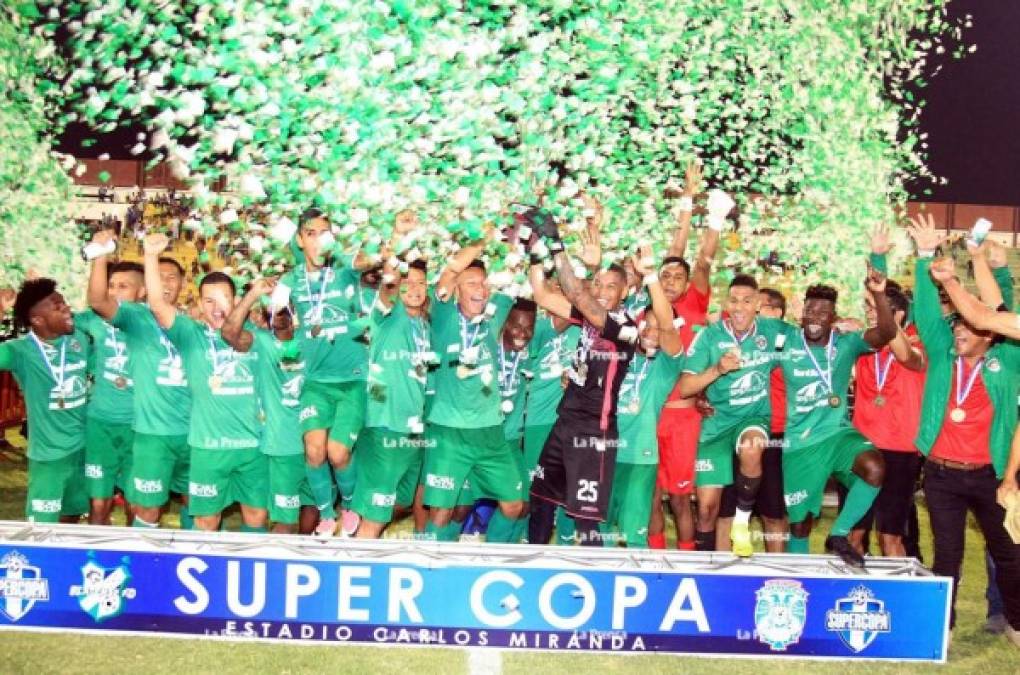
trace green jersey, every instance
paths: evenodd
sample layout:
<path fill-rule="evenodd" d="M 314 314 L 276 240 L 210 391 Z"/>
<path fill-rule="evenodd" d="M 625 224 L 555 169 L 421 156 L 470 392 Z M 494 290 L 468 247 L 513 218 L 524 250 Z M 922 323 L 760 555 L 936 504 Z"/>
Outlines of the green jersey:
<path fill-rule="evenodd" d="M 92 311 L 88 310 L 75 315 L 75 325 L 88 335 L 92 344 L 90 368 L 93 384 L 86 413 L 88 417 L 115 424 L 130 425 L 134 422 L 133 397 L 134 384 L 129 371 L 129 354 L 125 335 Z"/>
<path fill-rule="evenodd" d="M 28 421 L 28 458 L 38 461 L 54 461 L 82 449 L 85 445 L 85 418 L 87 398 L 87 368 L 89 337 L 77 327 L 72 333 L 53 340 L 42 340 L 32 332 L 22 338 L 0 343 L 0 370 L 11 371 L 20 388 L 26 404 Z"/>
<path fill-rule="evenodd" d="M 134 387 L 134 430 L 139 433 L 162 436 L 180 436 L 188 433 L 192 401 L 181 355 L 145 304 L 122 302 L 110 323 L 125 336 L 128 351 L 131 355 L 129 368 Z"/>
<path fill-rule="evenodd" d="M 632 290 L 623 302 L 624 309 L 629 316 L 636 321 L 638 316 L 647 308 L 651 301 L 647 291 L 643 286 L 635 291 Z"/>
<path fill-rule="evenodd" d="M 377 306 L 372 314 L 371 330 L 374 337 L 370 346 L 366 426 L 383 428 L 404 434 L 423 432 L 425 399 L 429 364 L 432 358 L 428 323 L 424 318 L 410 316 L 402 303 L 398 301 L 387 313 Z"/>
<path fill-rule="evenodd" d="M 517 441 L 523 438 L 527 396 L 528 390 L 527 383 L 534 377 L 528 347 L 518 352 L 506 351 L 501 339 L 498 349 L 498 377 L 501 399 L 501 408 L 505 417 L 503 425 L 505 439 L 509 441 Z"/>
<path fill-rule="evenodd" d="M 847 395 L 852 372 L 858 356 L 873 350 L 863 338 L 861 332 L 840 333 L 833 328 L 827 345 L 808 345 L 800 328 L 787 326 L 786 346 L 780 362 L 787 394 L 787 421 L 785 433 L 788 449 L 821 442 L 850 425 L 847 413 Z"/>
<path fill-rule="evenodd" d="M 684 357 L 682 351 L 673 357 L 661 351 L 650 358 L 638 351 L 631 360 L 620 390 L 617 417 L 619 441 L 617 453 L 617 462 L 632 464 L 657 464 L 659 460 L 657 432 L 658 419 L 662 408 L 679 377 L 684 363 Z"/>
<path fill-rule="evenodd" d="M 554 424 L 557 417 L 556 410 L 564 393 L 563 375 L 572 363 L 581 332 L 580 326 L 571 324 L 562 332 L 557 332 L 549 316 L 542 316 L 537 319 L 534 336 L 531 342 L 533 371 L 533 376 L 529 382 L 525 426 L 541 426 Z"/>
<path fill-rule="evenodd" d="M 304 377 L 304 365 L 299 353 L 290 354 L 292 345 L 279 340 L 272 331 L 261 329 L 252 329 L 253 339 L 251 349 L 257 356 L 253 364 L 254 378 L 264 425 L 262 429 L 261 450 L 266 455 L 278 456 L 301 455 L 305 451 L 299 419 L 301 389 Z"/>
<path fill-rule="evenodd" d="M 367 322 L 358 320 L 358 276 L 347 267 L 326 267 L 311 273 L 301 264 L 283 277 L 282 282 L 292 289 L 292 296 L 299 320 L 302 357 L 306 365 L 305 375 L 309 382 L 338 383 L 365 380 L 367 376 L 368 353 L 365 332 Z"/>
<path fill-rule="evenodd" d="M 705 396 L 716 412 L 702 421 L 701 438 L 712 438 L 739 423 L 753 419 L 769 418 L 771 414 L 770 395 L 770 374 L 776 363 L 777 350 L 786 343 L 788 325 L 776 319 L 758 317 L 748 333 L 738 339 L 727 320 L 714 322 L 698 331 L 688 350 L 684 373 L 699 374 L 717 363 L 725 353 L 738 348 L 741 354 L 741 367 L 718 378 L 705 389 Z"/>
<path fill-rule="evenodd" d="M 188 437 L 189 446 L 200 448 L 227 450 L 257 448 L 261 434 L 258 405 L 254 387 L 253 369 L 259 355 L 255 352 L 239 353 L 229 346 L 215 330 L 184 315 L 178 314 L 167 335 L 179 349 L 187 372 L 194 403 Z"/>
<path fill-rule="evenodd" d="M 435 300 L 432 305 L 431 320 L 431 343 L 439 361 L 435 379 L 436 394 L 428 417 L 430 423 L 461 429 L 475 429 L 502 425 L 504 419 L 497 377 L 497 349 L 501 330 L 514 301 L 510 297 L 498 294 L 493 296 L 484 313 L 470 320 L 462 314 L 456 301 L 452 299 L 445 301 Z"/>

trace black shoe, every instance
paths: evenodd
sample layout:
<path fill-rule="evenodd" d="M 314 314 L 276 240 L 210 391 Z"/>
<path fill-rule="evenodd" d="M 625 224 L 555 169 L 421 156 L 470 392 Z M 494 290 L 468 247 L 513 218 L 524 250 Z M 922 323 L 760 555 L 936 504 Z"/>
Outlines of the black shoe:
<path fill-rule="evenodd" d="M 865 568 L 865 563 L 864 558 L 856 551 L 845 536 L 829 536 L 825 542 L 825 548 L 826 552 L 838 555 L 847 565 L 857 568 Z"/>

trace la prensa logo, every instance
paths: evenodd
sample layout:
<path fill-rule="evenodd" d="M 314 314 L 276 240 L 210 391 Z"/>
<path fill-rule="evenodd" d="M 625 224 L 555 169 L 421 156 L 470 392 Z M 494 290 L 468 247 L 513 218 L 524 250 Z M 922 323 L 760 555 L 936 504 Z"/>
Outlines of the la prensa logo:
<path fill-rule="evenodd" d="M 756 602 L 754 612 L 756 631 L 761 642 L 768 645 L 772 651 L 785 651 L 787 647 L 798 642 L 802 635 L 806 620 L 808 594 L 799 581 L 789 579 L 767 580 L 756 593 Z"/>
<path fill-rule="evenodd" d="M 826 630 L 837 633 L 844 644 L 854 652 L 859 653 L 865 649 L 882 633 L 891 632 L 891 614 L 884 610 L 884 602 L 876 598 L 871 590 L 862 585 L 853 589 L 846 597 L 837 600 L 834 608 L 826 611 Z"/>
<path fill-rule="evenodd" d="M 17 622 L 29 612 L 37 601 L 49 602 L 48 580 L 43 577 L 39 567 L 31 565 L 27 557 L 16 551 L 11 551 L 0 559 L 0 612 L 12 622 Z"/>
<path fill-rule="evenodd" d="M 81 568 L 83 579 L 82 584 L 71 586 L 69 595 L 79 599 L 79 606 L 98 623 L 117 616 L 123 612 L 127 600 L 132 599 L 136 596 L 136 588 L 126 586 L 133 579 L 129 568 L 130 560 L 126 555 L 122 559 L 122 564 L 112 569 L 104 568 L 95 561 L 95 552 L 88 552 L 89 561 Z"/>

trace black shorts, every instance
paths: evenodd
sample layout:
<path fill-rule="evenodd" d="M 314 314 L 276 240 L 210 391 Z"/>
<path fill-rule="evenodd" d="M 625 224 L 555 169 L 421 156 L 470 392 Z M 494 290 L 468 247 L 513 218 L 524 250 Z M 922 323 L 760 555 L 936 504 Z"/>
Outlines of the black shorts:
<path fill-rule="evenodd" d="M 615 425 L 607 431 L 599 430 L 599 420 L 567 420 L 561 417 L 554 425 L 540 455 L 531 488 L 532 499 L 542 499 L 562 506 L 570 517 L 601 521 L 605 520 L 609 508 L 617 451 L 617 435 Z"/>
<path fill-rule="evenodd" d="M 874 523 L 879 533 L 904 537 L 910 509 L 917 487 L 917 482 L 924 459 L 918 453 L 886 450 L 881 451 L 885 464 L 885 473 L 883 485 L 870 508 L 852 529 L 869 530 Z M 845 498 L 846 488 L 839 490 L 840 509 Z"/>
<path fill-rule="evenodd" d="M 786 517 L 786 510 L 783 489 L 782 450 L 783 434 L 772 434 L 762 456 L 762 480 L 758 490 L 754 513 L 762 517 L 779 520 Z M 731 518 L 735 516 L 737 502 L 735 484 L 730 484 L 722 490 L 719 518 Z M 739 458 L 734 454 L 734 468 L 739 467 Z"/>

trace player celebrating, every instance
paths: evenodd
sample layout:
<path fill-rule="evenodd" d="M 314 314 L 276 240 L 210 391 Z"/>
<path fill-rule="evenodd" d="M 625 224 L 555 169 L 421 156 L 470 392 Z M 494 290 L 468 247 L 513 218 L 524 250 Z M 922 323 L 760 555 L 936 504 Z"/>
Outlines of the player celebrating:
<path fill-rule="evenodd" d="M 825 544 L 826 551 L 837 554 L 850 566 L 863 568 L 864 560 L 848 541 L 849 531 L 867 511 L 882 485 L 884 470 L 881 454 L 848 423 L 846 411 L 846 396 L 852 371 L 858 356 L 873 349 L 880 349 L 896 336 L 896 325 L 885 292 L 885 277 L 870 268 L 866 285 L 873 298 L 877 317 L 876 326 L 864 332 L 842 333 L 835 329 L 837 290 L 818 284 L 807 289 L 800 330 L 788 330 L 785 357 L 780 360 L 787 392 L 787 422 L 783 460 L 784 496 L 791 525 L 791 537 L 788 548 L 791 553 L 806 553 L 813 519 L 819 515 L 826 481 L 831 474 L 850 489 L 845 504 L 833 525 Z"/>
<path fill-rule="evenodd" d="M 658 468 L 658 442 L 655 429 L 659 413 L 680 374 L 684 359 L 681 341 L 673 323 L 672 309 L 653 270 L 650 247 L 645 247 L 630 263 L 640 275 L 652 303 L 639 318 L 640 341 L 639 348 L 631 361 L 620 391 L 618 422 L 620 440 L 609 511 L 604 530 L 607 534 L 615 528 L 621 542 L 629 548 L 646 548 L 648 544 L 648 529 Z"/>
<path fill-rule="evenodd" d="M 687 360 L 679 387 L 680 395 L 688 397 L 704 392 L 715 413 L 703 421 L 697 454 L 696 477 L 698 510 L 697 539 L 698 550 L 714 550 L 716 545 L 715 529 L 723 488 L 735 482 L 736 510 L 730 534 L 734 554 L 747 557 L 753 553 L 749 523 L 762 479 L 762 456 L 769 438 L 770 418 L 769 376 L 775 362 L 774 350 L 783 346 L 786 339 L 786 325 L 776 320 L 758 317 L 758 284 L 752 276 L 739 274 L 730 282 L 726 307 L 728 318 L 711 324 L 699 333 L 688 349 Z M 734 450 L 738 459 L 734 477 Z"/>
<path fill-rule="evenodd" d="M 530 215 L 534 230 L 547 240 L 564 295 L 548 292 L 540 264 L 531 264 L 531 282 L 536 302 L 552 314 L 583 325 L 578 352 L 567 389 L 557 410 L 558 418 L 542 451 L 531 490 L 529 544 L 548 544 L 551 535 L 556 506 L 561 504 L 574 520 L 581 545 L 598 546 L 601 542 L 597 525 L 606 518 L 611 495 L 618 443 L 616 410 L 619 391 L 634 351 L 638 335 L 637 327 L 620 308 L 627 291 L 626 272 L 615 264 L 597 275 L 589 293 L 577 278 L 559 237 L 558 227 L 549 215 L 536 209 Z"/>
<path fill-rule="evenodd" d="M 235 303 L 234 285 L 230 277 L 220 271 L 207 274 L 199 284 L 201 322 L 180 313 L 165 299 L 157 260 L 169 242 L 164 234 L 150 234 L 144 239 L 146 285 L 150 308 L 157 321 L 180 351 L 188 377 L 193 403 L 188 439 L 191 450 L 189 485 L 189 507 L 198 528 L 212 532 L 219 528 L 223 509 L 236 501 L 241 504 L 242 532 L 265 532 L 268 479 L 266 458 L 259 450 L 260 427 L 252 370 L 257 354 L 237 352 L 226 343 L 219 332 Z"/>
<path fill-rule="evenodd" d="M 92 310 L 122 335 L 130 358 L 130 376 L 134 387 L 131 465 L 128 495 L 134 514 L 133 527 L 157 527 L 171 491 L 181 495 L 180 524 L 186 529 L 192 528 L 192 520 L 187 506 L 190 451 L 187 440 L 191 407 L 191 396 L 180 353 L 157 322 L 148 307 L 113 293 L 108 282 L 108 259 L 106 255 L 94 258 L 89 284 L 88 299 Z M 175 308 L 184 282 L 184 270 L 172 258 L 162 257 L 155 262 L 162 292 L 159 302 Z"/>
<path fill-rule="evenodd" d="M 27 336 L 0 343 L 0 369 L 12 372 L 24 395 L 28 420 L 28 481 L 26 501 L 26 516 L 30 522 L 52 523 L 57 522 L 76 523 L 89 508 L 84 466 L 87 385 L 86 380 L 88 336 L 75 326 L 71 311 L 52 279 L 38 278 L 25 281 L 13 302 L 15 325 L 28 330 Z M 9 292 L 3 302 L 10 304 Z"/>

